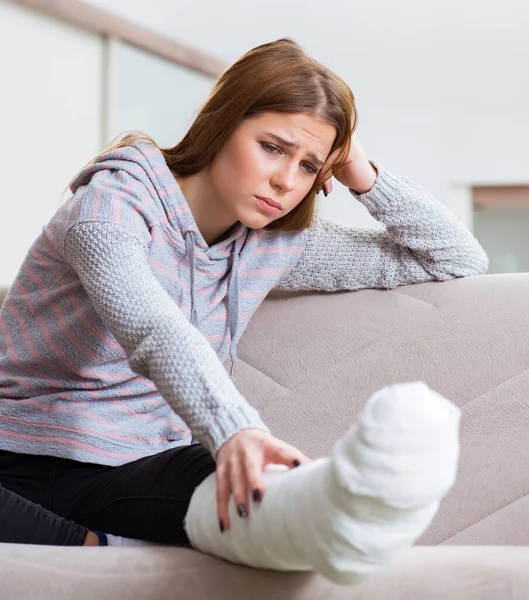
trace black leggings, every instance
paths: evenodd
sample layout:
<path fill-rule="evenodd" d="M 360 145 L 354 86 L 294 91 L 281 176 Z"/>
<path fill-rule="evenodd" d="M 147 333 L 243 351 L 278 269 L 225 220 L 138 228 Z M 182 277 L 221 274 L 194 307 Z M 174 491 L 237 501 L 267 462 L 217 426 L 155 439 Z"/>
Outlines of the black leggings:
<path fill-rule="evenodd" d="M 19 454 L 0 450 L 0 542 L 58 545 L 83 545 L 89 530 L 97 530 L 112 534 L 163 543 L 190 545 L 182 524 L 192 495 L 196 487 L 215 470 L 216 464 L 209 451 L 199 444 L 175 448 L 116 467 L 85 463 L 56 457 Z"/>

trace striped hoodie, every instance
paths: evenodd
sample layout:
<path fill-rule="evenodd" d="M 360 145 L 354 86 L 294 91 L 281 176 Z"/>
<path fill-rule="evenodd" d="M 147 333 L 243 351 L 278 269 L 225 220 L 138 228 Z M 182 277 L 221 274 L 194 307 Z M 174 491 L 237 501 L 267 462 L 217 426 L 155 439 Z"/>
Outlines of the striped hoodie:
<path fill-rule="evenodd" d="M 221 242 L 208 246 L 198 229 L 184 197 L 158 148 L 146 141 L 130 141 L 130 145 L 104 153 L 78 174 L 71 185 L 72 196 L 61 206 L 32 245 L 0 311 L 0 448 L 14 452 L 55 456 L 107 465 L 118 465 L 197 440 L 215 455 L 222 444 L 241 429 L 255 427 L 269 431 L 257 412 L 238 391 L 233 376 L 237 344 L 251 316 L 272 288 L 334 291 L 341 289 L 381 288 L 485 273 L 489 262 L 479 243 L 448 209 L 413 182 L 390 174 L 377 164 L 378 178 L 371 192 L 354 196 L 387 226 L 385 231 L 347 228 L 318 217 L 308 230 L 293 232 L 253 230 L 238 222 Z M 232 365 L 231 378 L 222 363 L 229 357 Z"/>

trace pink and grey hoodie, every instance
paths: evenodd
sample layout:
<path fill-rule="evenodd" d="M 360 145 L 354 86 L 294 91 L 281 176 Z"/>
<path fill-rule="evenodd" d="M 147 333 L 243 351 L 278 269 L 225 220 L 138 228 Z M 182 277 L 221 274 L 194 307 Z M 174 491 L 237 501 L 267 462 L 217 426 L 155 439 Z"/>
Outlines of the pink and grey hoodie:
<path fill-rule="evenodd" d="M 227 239 L 208 247 L 176 182 L 158 149 L 147 142 L 138 142 L 102 155 L 96 163 L 84 169 L 71 184 L 73 196 L 62 205 L 31 247 L 1 311 L 0 327 L 0 448 L 22 453 L 49 454 L 82 461 L 116 465 L 190 442 L 193 435 L 215 452 L 222 441 L 244 426 L 267 429 L 256 412 L 239 393 L 220 361 L 236 359 L 236 345 L 249 319 L 279 278 L 297 262 L 303 250 L 303 233 L 278 235 L 237 224 Z M 150 343 L 158 346 L 141 366 L 133 362 L 139 349 L 143 352 Z"/>

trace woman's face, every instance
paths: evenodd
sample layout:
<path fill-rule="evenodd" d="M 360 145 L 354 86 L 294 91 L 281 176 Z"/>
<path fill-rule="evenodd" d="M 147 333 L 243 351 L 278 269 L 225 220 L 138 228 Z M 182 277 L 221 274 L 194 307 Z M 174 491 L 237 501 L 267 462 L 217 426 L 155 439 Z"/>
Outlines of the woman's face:
<path fill-rule="evenodd" d="M 334 127 L 305 113 L 291 114 L 268 112 L 245 119 L 237 128 L 210 165 L 211 182 L 220 199 L 235 218 L 251 228 L 258 229 L 287 214 L 299 204 L 311 189 L 318 173 L 329 155 L 336 133 Z M 257 198 L 264 198 L 281 206 L 274 210 Z"/>

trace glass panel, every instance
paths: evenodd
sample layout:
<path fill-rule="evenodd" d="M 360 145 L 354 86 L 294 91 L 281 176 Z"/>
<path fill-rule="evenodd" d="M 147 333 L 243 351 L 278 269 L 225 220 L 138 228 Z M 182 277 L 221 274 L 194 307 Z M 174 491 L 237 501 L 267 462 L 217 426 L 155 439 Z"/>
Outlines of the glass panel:
<path fill-rule="evenodd" d="M 504 273 L 529 272 L 529 206 L 495 206 L 477 209 L 474 214 L 474 234 L 488 254 L 490 262 L 488 273 Z"/>

